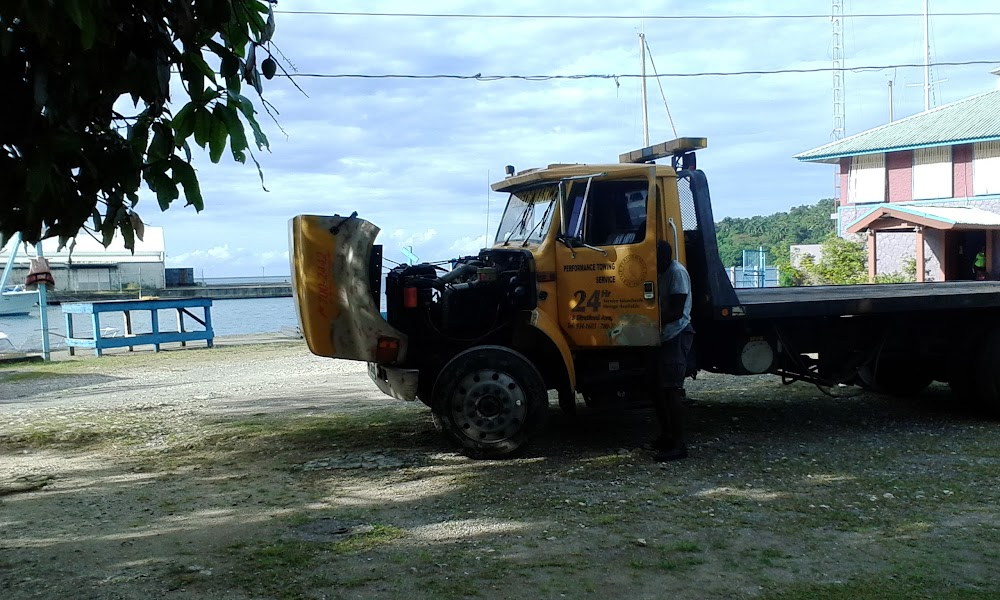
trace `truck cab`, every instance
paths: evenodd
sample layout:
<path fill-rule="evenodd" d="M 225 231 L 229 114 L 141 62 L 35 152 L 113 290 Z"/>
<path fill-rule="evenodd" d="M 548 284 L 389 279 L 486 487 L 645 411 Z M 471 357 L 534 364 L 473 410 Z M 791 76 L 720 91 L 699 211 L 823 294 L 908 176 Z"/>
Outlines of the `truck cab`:
<path fill-rule="evenodd" d="M 578 392 L 589 406 L 641 401 L 647 389 L 646 368 L 659 343 L 656 241 L 668 240 L 682 264 L 690 260 L 685 238 L 698 230 L 694 198 L 702 193 L 707 206 L 707 184 L 694 163 L 695 151 L 706 147 L 704 138 L 684 138 L 621 155 L 618 163 L 600 165 L 560 164 L 513 173 L 491 186 L 494 191 L 507 194 L 507 205 L 492 244 L 475 256 L 458 257 L 447 264 L 396 265 L 385 277 L 385 315 L 380 314 L 381 250 L 372 245 L 379 229 L 355 215 L 345 217 L 297 216 L 290 223 L 293 284 L 302 329 L 311 350 L 320 355 L 368 362 L 373 381 L 388 395 L 407 400 L 419 399 L 431 407 L 437 426 L 471 455 L 502 457 L 518 450 L 545 421 L 549 389 L 556 393 L 563 410 L 574 411 Z M 670 164 L 654 163 L 668 157 Z"/>

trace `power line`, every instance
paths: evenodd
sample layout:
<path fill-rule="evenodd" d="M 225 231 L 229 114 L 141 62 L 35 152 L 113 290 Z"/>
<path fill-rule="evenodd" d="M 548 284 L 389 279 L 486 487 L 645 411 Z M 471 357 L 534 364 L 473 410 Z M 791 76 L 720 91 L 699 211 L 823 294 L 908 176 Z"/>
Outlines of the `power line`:
<path fill-rule="evenodd" d="M 791 15 L 787 14 L 765 15 L 565 15 L 543 14 L 535 15 L 513 14 L 432 13 L 387 13 L 365 12 L 274 10 L 275 13 L 298 15 L 320 15 L 354 17 L 390 17 L 423 18 L 478 19 L 552 19 L 575 20 L 747 20 L 770 19 L 830 19 L 830 14 L 805 14 Z M 886 18 L 923 17 L 923 13 L 868 13 L 844 15 L 845 18 Z M 931 14 L 932 17 L 969 17 L 1000 16 L 1000 12 L 949 12 Z"/>
<path fill-rule="evenodd" d="M 596 79 L 636 79 L 644 77 L 639 74 L 580 74 L 558 75 L 484 75 L 480 73 L 473 75 L 445 74 L 333 74 L 311 73 L 293 73 L 288 77 L 295 78 L 364 79 L 444 79 L 488 81 L 511 80 L 538 81 Z M 804 69 L 787 69 L 675 73 L 661 73 L 645 76 L 649 78 L 718 77 L 754 75 L 795 74 L 828 72 L 838 70 L 857 72 L 866 72 L 902 68 L 921 68 L 925 65 L 921 64 L 902 64 L 863 66 L 844 68 L 825 67 Z M 930 66 L 951 66 L 992 65 L 1000 63 L 1000 60 L 976 60 L 970 61 L 936 62 Z"/>

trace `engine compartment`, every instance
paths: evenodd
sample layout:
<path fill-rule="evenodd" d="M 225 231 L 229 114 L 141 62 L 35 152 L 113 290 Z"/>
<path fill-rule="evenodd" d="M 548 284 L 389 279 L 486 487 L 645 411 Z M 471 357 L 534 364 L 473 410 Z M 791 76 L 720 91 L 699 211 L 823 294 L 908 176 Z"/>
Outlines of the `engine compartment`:
<path fill-rule="evenodd" d="M 399 265 L 387 273 L 385 286 L 387 322 L 409 336 L 411 362 L 421 362 L 444 349 L 456 350 L 473 344 L 500 343 L 509 335 L 511 320 L 519 311 L 535 309 L 537 294 L 533 256 L 527 250 L 501 249 L 485 249 L 477 256 L 469 256 L 453 260 L 451 271 L 434 264 Z"/>

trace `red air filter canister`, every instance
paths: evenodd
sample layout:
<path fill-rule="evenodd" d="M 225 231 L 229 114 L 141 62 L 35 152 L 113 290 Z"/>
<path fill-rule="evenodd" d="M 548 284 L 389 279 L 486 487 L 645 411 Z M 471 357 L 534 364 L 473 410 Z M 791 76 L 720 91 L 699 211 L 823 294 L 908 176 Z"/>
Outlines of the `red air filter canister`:
<path fill-rule="evenodd" d="M 403 306 L 406 308 L 416 308 L 418 305 L 418 291 L 416 287 L 403 287 Z"/>

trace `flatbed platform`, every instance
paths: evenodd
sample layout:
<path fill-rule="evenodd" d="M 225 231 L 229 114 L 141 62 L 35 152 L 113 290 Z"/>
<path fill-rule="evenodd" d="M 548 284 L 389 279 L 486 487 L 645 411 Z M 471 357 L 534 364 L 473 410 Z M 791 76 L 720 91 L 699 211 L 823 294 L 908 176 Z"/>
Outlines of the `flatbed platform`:
<path fill-rule="evenodd" d="M 747 318 L 759 318 L 855 315 L 991 307 L 1000 307 L 1000 281 L 953 281 L 941 282 L 891 284 L 874 284 L 769 288 L 743 288 L 735 290 Z"/>

